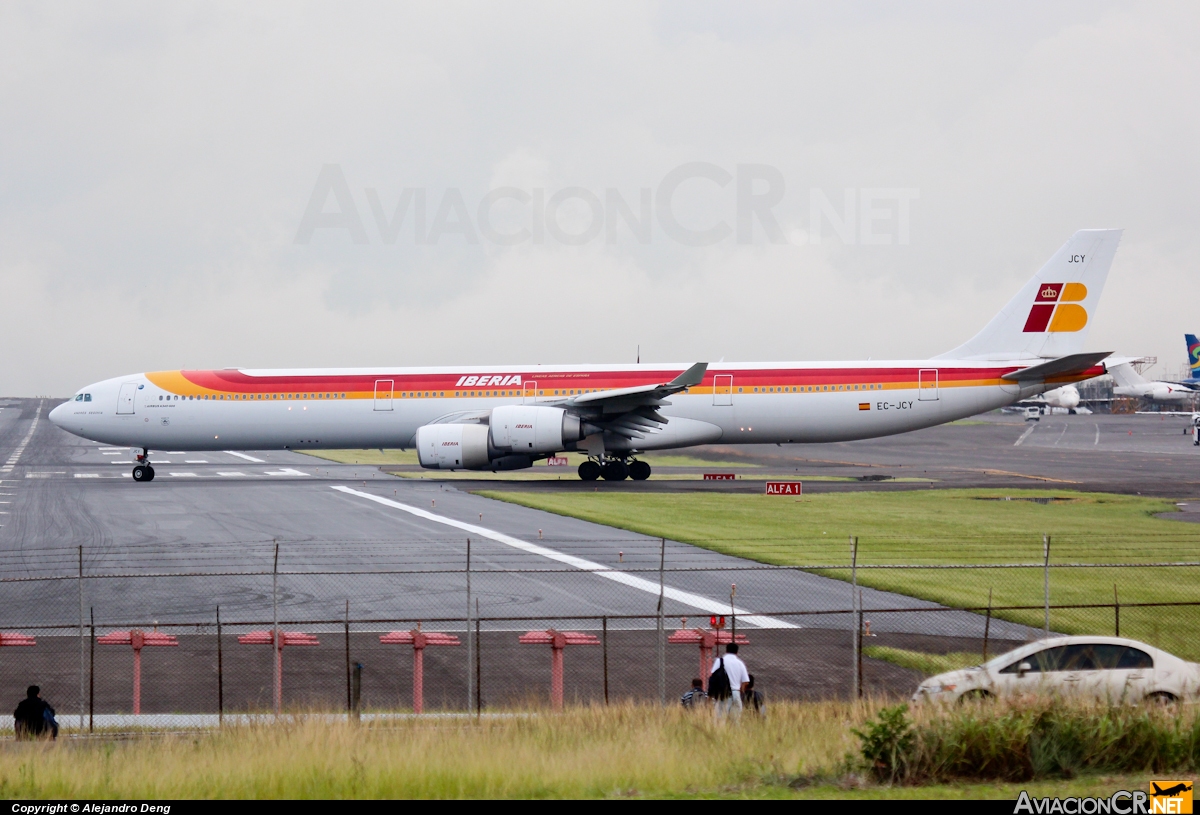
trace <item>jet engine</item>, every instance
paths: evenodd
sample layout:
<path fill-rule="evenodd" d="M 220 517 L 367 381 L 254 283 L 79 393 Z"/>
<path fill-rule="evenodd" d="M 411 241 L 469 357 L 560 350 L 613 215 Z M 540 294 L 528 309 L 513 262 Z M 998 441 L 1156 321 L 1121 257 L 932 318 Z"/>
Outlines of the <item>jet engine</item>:
<path fill-rule="evenodd" d="M 531 466 L 535 456 L 562 451 L 567 443 L 581 440 L 586 432 L 598 432 L 597 428 L 587 427 L 577 417 L 560 408 L 541 406 L 502 406 L 491 411 L 487 424 L 432 424 L 417 428 L 416 445 L 421 466 L 428 469 L 507 470 Z"/>

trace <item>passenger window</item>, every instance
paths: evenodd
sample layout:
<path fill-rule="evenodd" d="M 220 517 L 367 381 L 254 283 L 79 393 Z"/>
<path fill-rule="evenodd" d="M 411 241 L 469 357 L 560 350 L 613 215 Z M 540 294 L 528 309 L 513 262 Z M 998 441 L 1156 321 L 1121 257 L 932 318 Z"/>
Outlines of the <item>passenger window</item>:
<path fill-rule="evenodd" d="M 1150 655 L 1138 649 L 1131 647 L 1125 647 L 1116 665 L 1117 669 L 1127 670 L 1146 669 L 1153 669 L 1154 665 L 1153 660 Z"/>
<path fill-rule="evenodd" d="M 1058 670 L 1064 671 L 1090 671 L 1098 669 L 1093 653 L 1093 646 L 1089 644 L 1066 645 Z"/>

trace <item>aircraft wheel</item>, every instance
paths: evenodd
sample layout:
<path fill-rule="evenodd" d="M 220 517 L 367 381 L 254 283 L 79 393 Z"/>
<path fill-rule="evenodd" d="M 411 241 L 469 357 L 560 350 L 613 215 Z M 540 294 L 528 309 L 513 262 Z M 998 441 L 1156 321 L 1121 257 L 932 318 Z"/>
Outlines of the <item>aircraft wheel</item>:
<path fill-rule="evenodd" d="M 651 474 L 651 466 L 645 462 L 640 460 L 636 460 L 629 463 L 628 468 L 629 475 L 633 480 L 640 481 L 648 479 Z"/>
<path fill-rule="evenodd" d="M 595 481 L 600 477 L 602 470 L 601 466 L 596 462 L 588 459 L 580 464 L 578 470 L 578 474 L 582 481 Z"/>
<path fill-rule="evenodd" d="M 150 481 L 154 480 L 155 476 L 155 469 L 151 466 L 147 465 L 145 469 L 146 469 L 146 476 L 145 480 Z"/>
<path fill-rule="evenodd" d="M 620 481 L 626 479 L 629 474 L 629 468 L 624 462 L 615 460 L 608 462 L 601 466 L 601 476 L 607 481 Z"/>
<path fill-rule="evenodd" d="M 150 477 L 147 471 L 149 468 L 142 465 L 138 465 L 133 468 L 132 473 L 133 480 L 137 482 L 149 481 Z"/>

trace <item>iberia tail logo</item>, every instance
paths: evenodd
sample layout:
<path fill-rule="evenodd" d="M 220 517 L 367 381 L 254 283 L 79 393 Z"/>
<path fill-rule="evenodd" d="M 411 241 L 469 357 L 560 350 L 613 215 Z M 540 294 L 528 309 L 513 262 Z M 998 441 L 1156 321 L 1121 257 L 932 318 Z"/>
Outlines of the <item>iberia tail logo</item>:
<path fill-rule="evenodd" d="M 1040 286 L 1024 327 L 1024 333 L 1058 332 L 1077 332 L 1086 326 L 1088 319 L 1087 311 L 1079 303 L 1087 297 L 1087 287 L 1080 283 L 1045 283 Z"/>

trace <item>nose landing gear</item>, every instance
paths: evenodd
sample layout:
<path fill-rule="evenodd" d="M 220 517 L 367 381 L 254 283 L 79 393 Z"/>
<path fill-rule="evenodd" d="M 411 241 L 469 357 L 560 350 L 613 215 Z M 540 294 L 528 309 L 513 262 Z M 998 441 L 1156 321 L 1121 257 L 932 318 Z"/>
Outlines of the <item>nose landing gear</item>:
<path fill-rule="evenodd" d="M 651 467 L 645 461 L 610 458 L 602 460 L 589 459 L 581 464 L 578 469 L 579 478 L 585 481 L 594 481 L 601 477 L 607 481 L 619 481 L 629 478 L 639 481 L 648 479 L 651 474 Z"/>
<path fill-rule="evenodd" d="M 147 448 L 142 448 L 140 453 L 135 454 L 135 458 L 137 462 L 132 471 L 133 480 L 137 482 L 145 482 L 152 481 L 155 476 L 155 472 L 149 461 Z"/>

